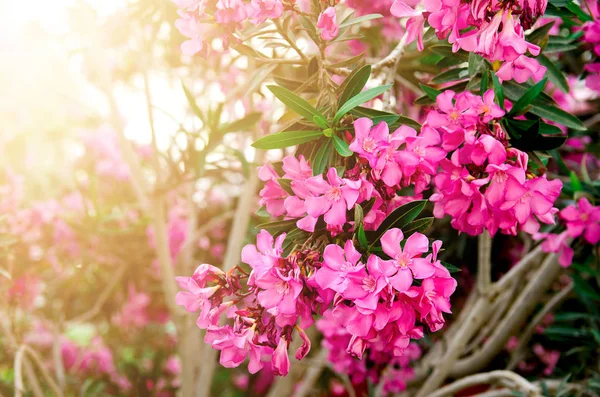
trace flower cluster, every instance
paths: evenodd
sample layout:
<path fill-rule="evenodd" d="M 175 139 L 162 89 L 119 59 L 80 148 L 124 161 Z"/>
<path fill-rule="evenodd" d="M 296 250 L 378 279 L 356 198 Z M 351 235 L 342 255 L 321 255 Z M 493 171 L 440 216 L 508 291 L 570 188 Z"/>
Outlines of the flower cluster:
<path fill-rule="evenodd" d="M 242 251 L 242 261 L 253 268 L 248 275 L 238 268 L 226 273 L 210 265 L 201 265 L 192 276 L 177 278 L 179 284 L 185 291 L 177 294 L 177 303 L 191 312 L 201 311 L 197 321 L 199 327 L 207 330 L 205 341 L 221 352 L 221 364 L 226 367 L 236 367 L 249 357 L 249 370 L 252 374 L 264 367 L 263 356 L 271 355 L 271 367 L 278 375 L 286 375 L 289 368 L 288 348 L 296 329 L 304 342 L 296 353 L 296 359 L 302 359 L 310 349 L 310 341 L 303 330 L 312 325 L 314 315 L 321 315 L 334 302 L 330 317 L 351 336 L 345 349 L 347 353 L 360 359 L 367 350 L 392 352 L 394 357 L 403 357 L 411 341 L 423 337 L 423 329 L 416 321 L 424 323 L 434 332 L 444 325 L 443 313 L 450 313 L 449 298 L 456 288 L 456 282 L 436 258 L 442 242 L 433 242 L 433 252 L 428 254 L 429 242 L 424 235 L 416 233 L 408 237 L 402 249 L 400 243 L 405 239 L 400 229 L 389 229 L 381 239 L 384 254 L 391 258 L 386 260 L 372 254 L 364 265 L 351 240 L 346 241 L 344 248 L 331 243 L 324 249 L 322 261 L 317 251 L 295 251 L 287 257 L 282 256 L 283 233 L 276 240 L 264 229 L 258 236 L 256 245 L 248 245 Z M 221 324 L 222 317 L 228 318 L 225 324 Z M 414 280 L 420 280 L 420 285 L 415 285 Z"/>
<path fill-rule="evenodd" d="M 493 62 L 503 62 L 496 74 L 502 80 L 514 80 L 522 83 L 531 77 L 538 82 L 545 74 L 545 68 L 535 59 L 527 56 L 528 53 L 536 57 L 540 52 L 539 47 L 525 40 L 524 31 L 532 27 L 536 19 L 544 14 L 547 4 L 546 0 L 503 2 L 486 0 L 468 1 L 435 0 L 423 2 L 424 11 L 417 11 L 401 0 L 396 0 L 390 10 L 395 17 L 408 17 L 407 26 L 407 37 L 409 41 L 417 40 L 418 49 L 423 50 L 423 31 L 426 20 L 435 31 L 439 39 L 447 39 L 455 52 L 460 49 L 478 54 Z"/>
<path fill-rule="evenodd" d="M 242 27 L 242 22 L 249 20 L 256 24 L 264 22 L 268 19 L 279 18 L 283 14 L 284 6 L 281 0 L 256 0 L 246 3 L 241 0 L 220 0 L 216 2 L 214 15 L 207 14 L 206 0 L 172 0 L 177 5 L 179 18 L 175 21 L 175 25 L 181 34 L 188 38 L 181 46 L 183 54 L 191 56 L 198 53 L 207 54 L 210 46 L 208 40 L 216 34 L 210 30 L 213 26 L 205 22 L 214 22 L 222 28 L 223 32 L 222 36 L 226 45 L 230 38 L 231 34 Z"/>
<path fill-rule="evenodd" d="M 205 341 L 221 352 L 220 361 L 224 367 L 236 367 L 249 357 L 249 372 L 254 373 L 264 367 L 263 356 L 271 356 L 271 368 L 279 375 L 287 375 L 289 368 L 288 350 L 295 329 L 302 339 L 304 344 L 296 351 L 296 359 L 301 359 L 310 351 L 310 341 L 303 330 L 313 324 L 313 314 L 321 314 L 334 295 L 319 290 L 314 281 L 314 270 L 320 266 L 318 253 L 312 251 L 296 252 L 286 258 L 282 255 L 282 245 L 286 234 L 280 235 L 276 240 L 264 229 L 258 236 L 256 245 L 247 245 L 242 251 L 242 261 L 253 269 L 248 274 L 238 267 L 226 273 L 215 267 L 207 264 L 199 266 L 192 277 L 181 277 L 177 279 L 180 286 L 187 291 L 178 293 L 175 301 L 191 312 L 201 311 L 196 324 L 207 331 Z M 222 324 L 225 318 L 230 320 Z M 243 288 L 242 281 L 246 284 Z"/>
<path fill-rule="evenodd" d="M 429 250 L 429 240 L 419 232 L 410 236 L 401 247 L 404 237 L 401 229 L 390 229 L 381 238 L 383 253 L 392 259 L 385 260 L 375 255 L 370 255 L 365 263 L 361 262 L 361 255 L 354 247 L 352 241 L 347 241 L 343 249 L 337 245 L 329 245 L 325 248 L 322 267 L 316 271 L 315 280 L 322 289 L 335 291 L 336 295 L 332 312 L 333 318 L 352 336 L 345 351 L 361 360 L 366 349 L 381 351 L 385 349 L 392 352 L 394 356 L 402 356 L 411 339 L 420 339 L 423 335 L 423 329 L 416 321 L 426 323 L 433 332 L 439 329 L 444 325 L 443 313 L 450 313 L 449 298 L 456 286 L 456 282 L 436 258 L 442 241 L 433 242 L 433 252 L 425 256 Z M 414 285 L 414 280 L 421 280 L 419 285 Z"/>
<path fill-rule="evenodd" d="M 318 220 L 321 215 L 327 225 L 327 229 L 333 234 L 340 233 L 347 222 L 347 211 L 353 208 L 355 204 L 370 199 L 370 195 L 363 195 L 362 182 L 340 177 L 336 168 L 330 168 L 325 177 L 321 175 L 313 176 L 312 168 L 302 155 L 298 158 L 289 155 L 283 159 L 283 178 L 281 178 L 270 164 L 263 166 L 259 171 L 259 177 L 266 182 L 265 187 L 260 191 L 261 203 L 269 213 L 275 217 L 282 216 L 291 219 L 298 218 L 297 225 L 300 229 L 313 233 Z M 287 191 L 282 187 L 283 182 L 290 186 Z"/>
<path fill-rule="evenodd" d="M 515 148 L 509 147 L 504 132 L 495 120 L 504 113 L 493 101 L 493 91 L 486 92 L 483 98 L 467 92 L 456 94 L 451 91 L 446 91 L 437 97 L 437 109 L 430 112 L 422 129 L 433 128 L 440 132 L 443 148 L 449 151 L 449 158 L 440 162 L 440 170 L 433 180 L 437 191 L 430 199 L 435 203 L 434 215 L 439 218 L 449 214 L 452 218 L 451 224 L 457 230 L 473 235 L 481 234 L 485 229 L 493 235 L 499 230 L 503 233 L 515 235 L 520 229 L 532 234 L 538 232 L 541 223 L 554 224 L 554 215 L 559 211 L 553 206 L 563 186 L 560 180 L 548 180 L 545 175 L 536 176 L 528 172 L 528 155 Z"/>

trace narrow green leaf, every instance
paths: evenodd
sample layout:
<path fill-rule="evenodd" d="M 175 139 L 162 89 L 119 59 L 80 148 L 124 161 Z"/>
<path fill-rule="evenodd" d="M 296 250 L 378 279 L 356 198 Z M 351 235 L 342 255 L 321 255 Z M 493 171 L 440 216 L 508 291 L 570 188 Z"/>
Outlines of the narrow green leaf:
<path fill-rule="evenodd" d="M 371 74 L 371 65 L 365 65 L 362 67 L 354 70 L 346 79 L 343 84 L 343 89 L 338 101 L 338 106 L 341 106 L 345 103 L 351 98 L 359 94 L 362 90 L 366 84 Z"/>
<path fill-rule="evenodd" d="M 251 113 L 240 119 L 225 125 L 219 127 L 219 133 L 224 134 L 235 132 L 243 132 L 248 131 L 253 128 L 256 124 L 262 118 L 262 113 L 255 112 Z"/>
<path fill-rule="evenodd" d="M 272 234 L 276 234 L 287 231 L 295 227 L 296 223 L 296 220 L 284 220 L 280 221 L 277 221 L 260 224 L 255 227 L 256 230 L 266 230 Z"/>
<path fill-rule="evenodd" d="M 451 264 L 444 261 L 441 261 L 442 265 L 451 273 L 461 272 L 462 270 L 459 268 Z"/>
<path fill-rule="evenodd" d="M 369 245 L 368 242 L 367 238 L 365 233 L 363 224 L 361 223 L 358 228 L 357 233 L 357 237 L 362 250 L 367 250 Z"/>
<path fill-rule="evenodd" d="M 407 225 L 402 228 L 405 238 L 407 238 L 411 235 L 415 233 L 424 233 L 430 228 L 433 223 L 434 219 L 433 217 L 427 217 L 418 219 L 411 222 Z"/>
<path fill-rule="evenodd" d="M 253 147 L 266 150 L 273 149 L 278 149 L 297 145 L 315 140 L 323 136 L 322 131 L 308 130 L 302 130 L 298 131 L 286 131 L 268 135 L 259 139 L 252 144 Z"/>
<path fill-rule="evenodd" d="M 326 119 L 320 116 L 315 116 L 313 117 L 313 121 L 319 128 L 324 129 L 326 129 L 330 127 L 329 124 Z"/>
<path fill-rule="evenodd" d="M 468 76 L 472 76 L 471 77 L 475 76 L 478 72 L 483 62 L 483 58 L 473 52 L 469 52 L 468 65 Z"/>
<path fill-rule="evenodd" d="M 361 205 L 360 204 L 356 204 L 354 210 L 354 227 L 356 228 L 360 225 L 361 225 L 363 221 L 364 213 Z"/>
<path fill-rule="evenodd" d="M 438 95 L 442 93 L 442 91 L 441 91 L 425 85 L 423 84 L 419 84 L 421 88 L 427 96 L 428 97 L 432 100 L 435 101 Z"/>
<path fill-rule="evenodd" d="M 366 15 L 355 18 L 342 23 L 338 26 L 341 28 L 344 28 L 370 20 L 376 19 L 383 18 L 383 16 L 379 14 L 368 14 L 370 15 Z"/>
<path fill-rule="evenodd" d="M 350 112 L 353 116 L 362 117 L 366 117 L 372 120 L 374 125 L 376 125 L 383 121 L 389 125 L 394 123 L 402 117 L 396 114 L 358 106 Z"/>
<path fill-rule="evenodd" d="M 340 155 L 344 157 L 350 157 L 354 154 L 349 148 L 348 144 L 343 140 L 334 134 L 332 137 L 334 146 L 339 155 Z"/>
<path fill-rule="evenodd" d="M 286 88 L 272 85 L 266 87 L 282 102 L 293 111 L 297 113 L 301 116 L 309 120 L 313 120 L 313 117 L 318 116 L 324 118 L 322 114 L 309 103 L 305 100 Z"/>
<path fill-rule="evenodd" d="M 318 175 L 323 174 L 328 163 L 329 155 L 332 149 L 332 139 L 326 139 L 324 143 L 320 147 L 312 161 L 313 167 L 313 175 Z"/>
<path fill-rule="evenodd" d="M 549 32 L 554 25 L 556 21 L 552 21 L 545 24 L 539 27 L 526 37 L 528 42 L 530 42 L 539 45 L 547 41 Z"/>
<path fill-rule="evenodd" d="M 372 245 L 378 241 L 389 228 L 399 228 L 401 229 L 406 226 L 418 216 L 424 208 L 428 200 L 416 200 L 403 205 L 399 207 L 387 216 L 377 230 L 373 232 L 369 232 L 371 244 Z"/>
<path fill-rule="evenodd" d="M 502 86 L 500 83 L 498 78 L 495 73 L 492 73 L 492 78 L 496 103 L 503 109 L 504 109 L 504 91 Z"/>
<path fill-rule="evenodd" d="M 540 123 L 539 134 L 544 135 L 549 135 L 562 134 L 563 131 L 560 128 L 556 126 L 541 122 Z"/>
<path fill-rule="evenodd" d="M 571 171 L 570 172 L 570 176 L 569 174 L 571 185 L 571 186 L 574 192 L 578 192 L 583 190 L 583 188 L 581 182 L 575 172 Z"/>
<path fill-rule="evenodd" d="M 181 80 L 181 85 L 187 100 L 194 114 L 205 124 L 206 124 L 205 118 L 201 110 L 198 106 L 194 97 L 192 94 L 182 81 Z"/>
<path fill-rule="evenodd" d="M 508 115 L 509 116 L 513 116 L 522 114 L 526 107 L 530 105 L 539 95 L 543 90 L 547 81 L 547 78 L 545 78 L 533 86 L 520 98 L 514 103 L 512 108 Z"/>
<path fill-rule="evenodd" d="M 576 130 L 586 130 L 586 128 L 579 118 L 554 106 L 550 106 L 545 104 L 534 103 L 530 112 L 538 116 Z"/>
<path fill-rule="evenodd" d="M 366 102 L 375 98 L 391 88 L 393 85 L 382 85 L 384 86 L 375 87 L 363 92 L 362 92 L 351 98 L 339 108 L 334 117 L 333 123 L 335 124 L 347 113 L 358 106 Z"/>
<path fill-rule="evenodd" d="M 291 187 L 291 182 L 293 182 L 289 179 L 282 178 L 278 178 L 277 181 L 281 188 L 291 195 L 295 195 Z"/>
<path fill-rule="evenodd" d="M 489 83 L 489 72 L 488 70 L 484 70 L 482 74 L 481 80 L 480 83 L 480 92 L 482 96 L 488 89 Z"/>
<path fill-rule="evenodd" d="M 454 68 L 441 73 L 432 78 L 431 82 L 435 84 L 441 84 L 453 81 L 456 81 L 468 78 L 470 74 L 467 68 Z"/>

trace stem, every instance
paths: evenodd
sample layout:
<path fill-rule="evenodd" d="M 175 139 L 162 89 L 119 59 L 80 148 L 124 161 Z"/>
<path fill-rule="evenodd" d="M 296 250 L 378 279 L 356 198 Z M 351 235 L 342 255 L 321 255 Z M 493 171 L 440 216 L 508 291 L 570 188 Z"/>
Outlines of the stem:
<path fill-rule="evenodd" d="M 296 52 L 304 62 L 308 62 L 309 60 L 306 56 L 300 49 L 283 28 L 280 21 L 276 19 L 273 19 L 278 31 L 280 34 Z"/>

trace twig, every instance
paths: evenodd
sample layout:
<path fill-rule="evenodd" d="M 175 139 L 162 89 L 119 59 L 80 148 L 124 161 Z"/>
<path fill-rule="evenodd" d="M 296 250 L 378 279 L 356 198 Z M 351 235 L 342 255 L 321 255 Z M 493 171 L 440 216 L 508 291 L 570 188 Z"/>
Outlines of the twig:
<path fill-rule="evenodd" d="M 385 67 L 389 66 L 384 80 L 384 84 L 388 84 L 393 83 L 397 68 L 404 51 L 408 35 L 408 31 L 406 31 L 397 45 L 391 53 L 385 58 L 381 61 L 382 65 L 382 69 Z M 395 103 L 392 103 L 392 90 L 390 89 L 384 93 L 383 100 L 383 110 L 387 111 L 395 107 Z M 374 68 L 377 66 L 376 64 Z"/>
<path fill-rule="evenodd" d="M 272 19 L 275 24 L 279 33 L 288 43 L 300 57 L 304 62 L 308 62 L 309 60 L 306 56 L 302 51 L 291 38 L 288 33 L 284 30 L 282 24 L 281 26 L 281 22 L 276 19 Z"/>
<path fill-rule="evenodd" d="M 52 391 L 54 396 L 60 397 L 64 396 L 63 392 L 50 375 L 36 351 L 26 345 L 22 345 L 25 351 L 33 360 L 42 374 L 49 386 Z"/>
<path fill-rule="evenodd" d="M 539 389 L 524 378 L 512 371 L 500 370 L 484 373 L 476 374 L 458 380 L 430 394 L 429 397 L 442 397 L 453 396 L 459 391 L 471 386 L 486 384 L 493 384 L 503 380 L 509 381 L 517 390 L 523 392 L 526 396 L 531 397 L 541 396 Z"/>
<path fill-rule="evenodd" d="M 542 322 L 545 316 L 552 311 L 564 301 L 570 294 L 573 290 L 575 284 L 571 283 L 561 290 L 560 292 L 553 296 L 533 319 L 529 324 L 519 339 L 518 347 L 513 351 L 507 369 L 510 370 L 514 369 L 523 356 L 523 352 L 525 347 L 533 335 L 538 324 Z"/>
<path fill-rule="evenodd" d="M 326 349 L 321 349 L 315 358 L 313 359 L 319 362 L 319 363 L 310 367 L 307 371 L 303 377 L 302 383 L 294 395 L 294 397 L 304 397 L 308 395 L 314 386 L 322 372 L 325 366 L 325 361 L 328 353 Z"/>
<path fill-rule="evenodd" d="M 82 323 L 90 320 L 100 313 L 104 305 L 110 296 L 113 290 L 119 283 L 124 275 L 127 268 L 125 264 L 121 264 L 116 273 L 117 274 L 112 275 L 111 280 L 101 293 L 94 303 L 93 307 L 89 310 L 72 319 L 67 322 L 70 326 L 77 323 Z"/>
<path fill-rule="evenodd" d="M 23 362 L 23 358 L 25 353 L 25 345 L 21 345 L 17 351 L 15 355 L 14 364 L 14 377 L 15 397 L 22 397 L 25 390 L 22 375 Z"/>
<path fill-rule="evenodd" d="M 505 274 L 499 281 L 494 284 L 493 289 L 494 292 L 499 292 L 506 288 L 510 284 L 517 279 L 527 270 L 530 263 L 534 261 L 542 252 L 541 245 L 539 245 L 526 255 Z"/>

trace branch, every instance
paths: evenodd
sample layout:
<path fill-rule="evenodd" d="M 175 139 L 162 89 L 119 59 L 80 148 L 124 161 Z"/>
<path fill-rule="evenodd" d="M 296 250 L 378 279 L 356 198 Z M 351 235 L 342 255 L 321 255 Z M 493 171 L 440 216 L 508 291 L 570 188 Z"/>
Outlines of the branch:
<path fill-rule="evenodd" d="M 318 380 L 325 366 L 325 361 L 327 357 L 327 349 L 321 349 L 318 354 L 315 358 L 313 359 L 319 363 L 310 367 L 305 374 L 303 378 L 302 382 L 293 397 L 306 397 L 311 391 Z"/>
<path fill-rule="evenodd" d="M 541 245 L 540 243 L 537 247 L 526 255 L 505 274 L 499 281 L 494 284 L 493 289 L 494 292 L 497 293 L 507 288 L 509 284 L 521 277 L 523 273 L 527 270 L 531 262 L 533 262 L 542 252 Z"/>
<path fill-rule="evenodd" d="M 439 364 L 428 378 L 417 394 L 417 397 L 427 397 L 441 386 L 457 360 L 467 343 L 487 318 L 488 313 L 491 306 L 490 300 L 485 297 L 481 297 L 475 305 L 449 345 L 447 350 L 439 362 Z"/>
<path fill-rule="evenodd" d="M 486 384 L 493 384 L 503 380 L 509 381 L 519 391 L 523 392 L 527 397 L 541 396 L 539 389 L 524 378 L 512 371 L 500 370 L 485 373 L 475 374 L 456 381 L 430 394 L 429 397 L 440 397 L 453 396 L 458 392 L 466 388 L 477 385 Z"/>
<path fill-rule="evenodd" d="M 477 288 L 480 294 L 485 295 L 490 292 L 489 289 L 492 281 L 491 276 L 491 272 L 492 268 L 491 263 L 492 239 L 489 233 L 484 231 L 478 238 L 478 261 L 477 284 Z"/>
<path fill-rule="evenodd" d="M 256 199 L 255 195 L 259 185 L 256 167 L 250 172 L 239 199 L 233 222 L 228 240 L 226 253 L 222 270 L 226 272 L 230 270 L 238 264 L 242 248 L 250 222 L 252 213 L 251 209 L 255 205 Z M 209 397 L 211 385 L 216 363 L 216 350 L 207 347 L 203 352 L 202 364 L 199 377 L 197 382 L 196 397 Z"/>
<path fill-rule="evenodd" d="M 570 294 L 573 290 L 575 284 L 571 283 L 561 290 L 560 292 L 553 296 L 533 319 L 520 337 L 517 348 L 512 353 L 507 369 L 510 370 L 514 369 L 523 356 L 523 352 L 527 344 L 533 335 L 536 328 L 542 321 L 547 314 L 552 311 L 564 301 Z"/>
<path fill-rule="evenodd" d="M 486 342 L 481 349 L 474 354 L 458 361 L 452 364 L 452 370 L 450 374 L 455 377 L 460 377 L 478 371 L 486 366 L 504 347 L 507 341 L 525 321 L 534 309 L 541 294 L 548 289 L 559 273 L 561 268 L 557 262 L 555 254 L 549 254 L 540 267 L 532 276 L 530 280 L 492 335 Z"/>

